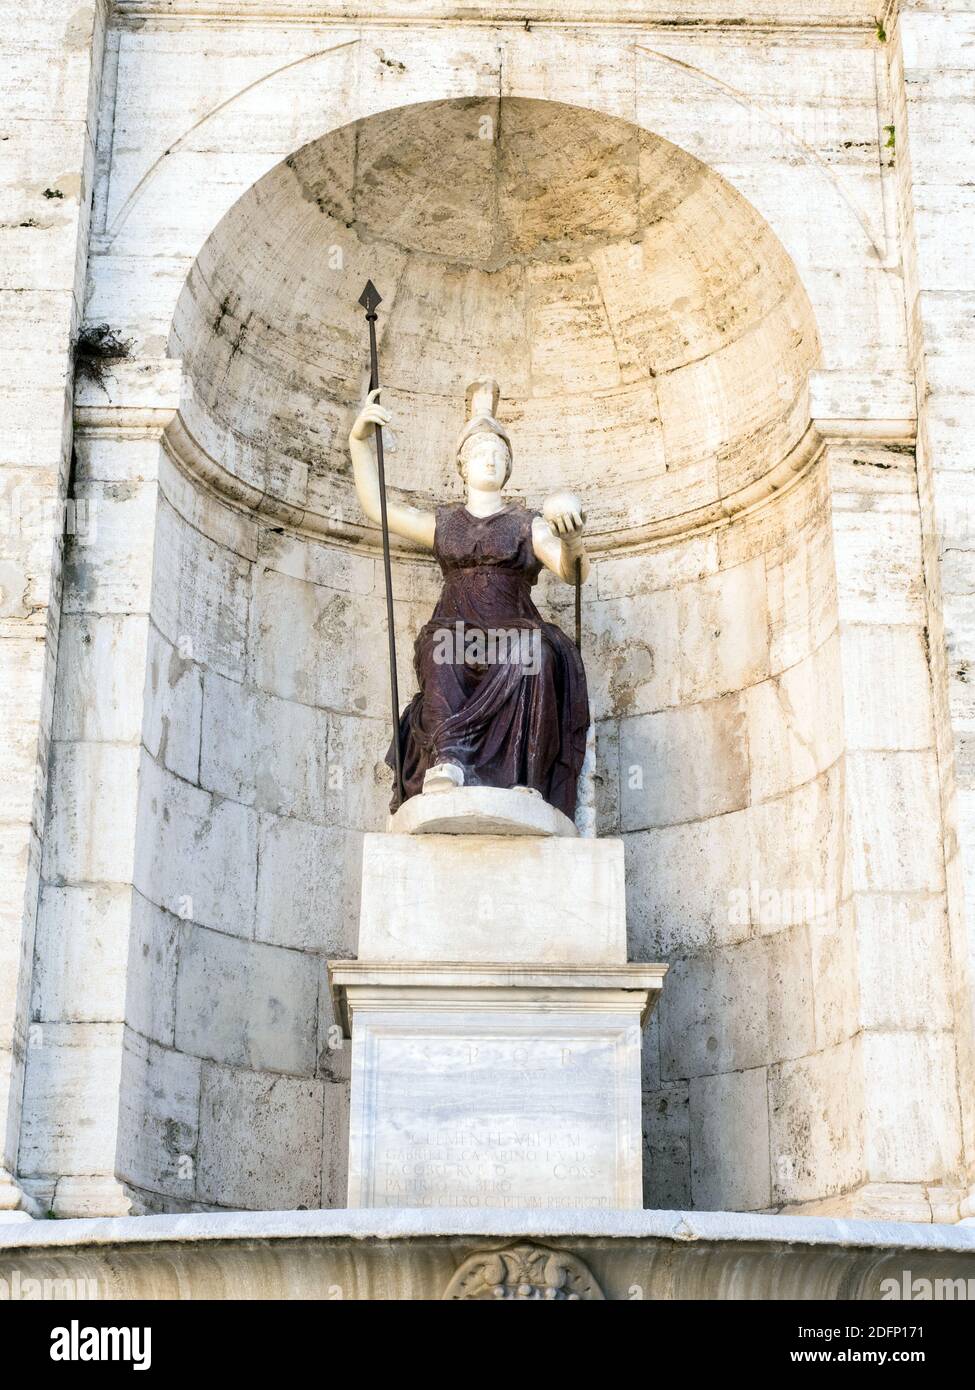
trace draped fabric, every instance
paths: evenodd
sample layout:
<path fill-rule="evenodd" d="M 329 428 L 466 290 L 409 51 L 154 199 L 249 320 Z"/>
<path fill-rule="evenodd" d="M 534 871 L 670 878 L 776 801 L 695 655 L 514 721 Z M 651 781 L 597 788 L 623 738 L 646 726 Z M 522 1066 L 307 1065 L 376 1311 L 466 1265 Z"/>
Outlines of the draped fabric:
<path fill-rule="evenodd" d="M 456 762 L 464 768 L 465 784 L 533 788 L 570 819 L 575 812 L 577 778 L 584 758 L 589 715 L 585 670 L 576 647 L 556 625 L 543 621 L 530 596 L 541 567 L 532 547 L 532 521 L 539 514 L 514 505 L 488 517 L 476 518 L 463 505 L 437 508 L 434 550 L 445 580 L 435 612 L 416 637 L 413 660 L 420 689 L 401 716 L 400 733 L 406 799 L 420 793 L 425 772 L 437 762 Z M 385 761 L 395 766 L 393 744 Z M 400 803 L 394 790 L 392 810 Z"/>

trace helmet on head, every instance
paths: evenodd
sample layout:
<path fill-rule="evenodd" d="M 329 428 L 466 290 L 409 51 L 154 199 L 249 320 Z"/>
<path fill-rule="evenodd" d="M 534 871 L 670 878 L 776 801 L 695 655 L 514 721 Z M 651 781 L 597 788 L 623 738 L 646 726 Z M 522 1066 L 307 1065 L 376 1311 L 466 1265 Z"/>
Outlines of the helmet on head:
<path fill-rule="evenodd" d="M 500 389 L 495 379 L 483 378 L 469 384 L 466 395 L 469 417 L 458 436 L 456 446 L 458 468 L 463 473 L 461 451 L 469 439 L 480 433 L 490 433 L 502 439 L 508 450 L 508 464 L 504 482 L 508 481 L 512 464 L 512 447 L 509 433 L 496 418 L 495 413 L 500 397 Z"/>

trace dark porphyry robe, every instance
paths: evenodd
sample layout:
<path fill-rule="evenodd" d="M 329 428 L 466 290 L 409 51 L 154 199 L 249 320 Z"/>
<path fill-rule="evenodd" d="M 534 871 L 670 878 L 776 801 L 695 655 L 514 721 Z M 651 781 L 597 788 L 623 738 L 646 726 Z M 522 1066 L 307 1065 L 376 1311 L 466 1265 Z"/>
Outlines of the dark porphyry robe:
<path fill-rule="evenodd" d="M 421 793 L 424 773 L 435 763 L 451 761 L 464 767 L 465 784 L 533 788 L 570 819 L 575 813 L 577 779 L 584 758 L 589 715 L 585 671 L 577 648 L 559 628 L 541 618 L 530 595 L 541 568 L 532 544 L 532 521 L 537 514 L 515 505 L 482 519 L 474 516 L 462 505 L 437 508 L 434 550 L 444 576 L 443 588 L 432 618 L 417 635 L 413 658 L 420 689 L 402 715 L 400 729 L 406 799 Z M 498 640 L 494 649 L 482 639 L 501 632 L 509 633 L 517 640 Z M 395 765 L 392 744 L 386 762 Z M 393 809 L 400 803 L 394 790 Z"/>

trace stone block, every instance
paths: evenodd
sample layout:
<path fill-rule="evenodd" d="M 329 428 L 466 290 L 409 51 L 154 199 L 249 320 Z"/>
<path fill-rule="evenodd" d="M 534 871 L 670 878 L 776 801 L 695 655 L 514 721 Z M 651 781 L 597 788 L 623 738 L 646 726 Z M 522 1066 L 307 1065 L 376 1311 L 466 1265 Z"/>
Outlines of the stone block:
<path fill-rule="evenodd" d="M 852 887 L 869 891 L 940 891 L 944 881 L 943 854 L 940 845 L 940 811 L 936 764 L 933 751 L 909 751 L 901 752 L 857 752 L 846 756 L 849 811 L 855 831 L 852 837 Z"/>
<path fill-rule="evenodd" d="M 136 801 L 139 754 L 138 746 L 60 742 L 54 744 L 50 776 L 59 793 L 52 800 L 44 846 L 43 873 L 47 882 L 131 883 L 136 841 L 136 822 L 131 810 Z M 111 814 L 111 810 L 127 803 L 124 814 Z"/>
<path fill-rule="evenodd" d="M 328 719 L 324 713 L 293 701 L 283 700 L 207 671 L 204 684 L 200 785 L 221 795 L 281 815 L 291 815 L 307 821 L 325 820 L 325 795 L 328 755 Z"/>
<path fill-rule="evenodd" d="M 134 884 L 148 899 L 182 919 L 249 938 L 254 935 L 255 885 L 257 854 L 257 815 L 252 809 L 212 795 L 171 775 L 144 753 L 139 788 L 140 828 L 135 865 Z"/>
<path fill-rule="evenodd" d="M 346 709 L 350 704 L 350 654 L 362 636 L 356 632 L 359 607 L 348 593 L 311 584 L 272 570 L 258 570 L 254 591 L 254 618 L 255 636 L 252 677 L 258 686 L 282 699 L 321 708 Z"/>
<path fill-rule="evenodd" d="M 954 1040 L 948 1032 L 864 1032 L 862 1043 L 865 1105 L 865 1165 L 868 1179 L 878 1182 L 935 1181 L 954 1178 L 961 1170 L 962 1156 L 958 1112 L 952 1098 L 958 1093 Z"/>
<path fill-rule="evenodd" d="M 330 712 L 328 742 L 329 764 L 324 790 L 325 822 L 358 830 L 377 831 L 386 826 L 393 785 L 393 773 L 384 760 L 390 741 L 389 717 L 380 720 L 362 715 Z M 399 691 L 405 700 L 402 684 Z"/>
<path fill-rule="evenodd" d="M 751 868 L 757 890 L 748 882 L 750 904 L 757 900 L 757 916 L 750 906 L 758 930 L 776 929 L 782 923 L 774 917 L 765 924 L 763 903 L 765 893 L 799 902 L 811 897 L 814 910 L 803 917 L 819 916 L 848 893 L 843 766 L 839 763 L 815 779 L 776 798 L 751 807 L 748 814 L 751 843 Z M 737 873 L 735 883 L 742 886 Z"/>
<path fill-rule="evenodd" d="M 864 1180 L 864 1077 L 859 1036 L 811 1055 L 768 1067 L 770 1146 L 773 1203 L 803 1201 L 846 1192 Z"/>
<path fill-rule="evenodd" d="M 748 740 L 752 799 L 757 802 L 774 797 L 816 777 L 835 761 L 842 749 L 842 703 L 838 643 L 834 636 L 814 654 L 778 675 L 751 688 L 745 697 L 748 720 Z"/>
<path fill-rule="evenodd" d="M 689 1082 L 667 1083 L 654 1090 L 645 1090 L 642 1099 L 644 1143 L 644 1207 L 653 1210 L 689 1210 L 692 1206 L 690 1148 L 690 1121 Z"/>
<path fill-rule="evenodd" d="M 126 1021 L 132 1031 L 166 1046 L 173 1046 L 175 1028 L 177 964 L 181 924 L 179 918 L 155 905 L 136 890 L 131 891 L 131 931 L 126 998 Z"/>
<path fill-rule="evenodd" d="M 584 600 L 587 652 L 587 679 L 594 707 L 600 715 L 625 716 L 650 712 L 679 704 L 680 688 L 680 636 L 678 618 L 678 590 L 661 590 L 645 593 L 615 595 Z M 636 578 L 620 582 L 638 583 Z"/>
<path fill-rule="evenodd" d="M 662 966 L 581 969 L 444 965 L 376 966 L 360 962 L 331 962 L 331 976 L 352 1024 L 353 1054 L 348 1205 L 352 1206 L 573 1207 L 603 1209 L 640 1206 L 642 1199 L 640 1108 L 640 1018 L 662 981 Z"/>
<path fill-rule="evenodd" d="M 117 1171 L 120 1178 L 140 1188 L 184 1199 L 195 1196 L 201 1073 L 202 1064 L 198 1058 L 163 1048 L 139 1036 L 130 1029 L 126 1031 L 121 1082 Z"/>
<path fill-rule="evenodd" d="M 754 1069 L 694 1078 L 689 1082 L 689 1100 L 692 1206 L 699 1209 L 747 1211 L 765 1209 L 771 1200 L 768 1155 L 768 1125 L 767 1075 L 764 1066 Z"/>
<path fill-rule="evenodd" d="M 447 835 L 410 836 L 367 834 L 363 841 L 363 882 L 358 955 L 364 961 L 463 961 L 616 965 L 626 962 L 626 934 L 623 845 L 613 840 Z"/>
<path fill-rule="evenodd" d="M 813 1047 L 813 994 L 807 928 L 802 924 L 687 959 L 672 962 L 666 996 L 661 1008 L 661 1069 L 664 1080 L 752 1069 L 778 1060 L 802 1056 Z"/>
<path fill-rule="evenodd" d="M 749 801 L 746 717 L 738 696 L 728 696 L 711 701 L 620 721 L 621 823 L 624 831 L 695 820 L 740 809 Z"/>
<path fill-rule="evenodd" d="M 842 627 L 840 637 L 843 686 L 843 710 L 846 748 L 853 750 L 899 750 L 932 747 L 934 734 L 929 690 L 930 686 L 925 638 L 922 627 L 859 624 Z"/>
<path fill-rule="evenodd" d="M 856 1035 L 860 1026 L 860 999 L 863 986 L 861 961 L 858 952 L 858 912 L 864 899 L 859 897 L 829 911 L 809 924 L 815 1030 L 814 1051 L 838 1045 Z"/>
<path fill-rule="evenodd" d="M 309 1078 L 267 1075 L 205 1063 L 202 1072 L 197 1189 L 197 1199 L 231 1209 L 293 1210 L 300 1207 L 318 1208 L 321 1196 L 323 1109 L 323 1083 Z"/>
<path fill-rule="evenodd" d="M 68 614 L 62 618 L 59 635 L 59 661 L 63 673 L 58 684 L 54 726 L 56 738 L 75 741 L 136 743 L 141 735 L 148 621 L 145 616 Z"/>
<path fill-rule="evenodd" d="M 201 716 L 203 700 L 203 670 L 197 663 L 180 655 L 180 651 L 164 638 L 154 625 L 149 629 L 148 660 L 145 688 L 142 736 L 147 751 L 160 764 L 189 782 L 198 782 L 200 771 Z"/>
<path fill-rule="evenodd" d="M 244 557 L 206 537 L 188 525 L 163 496 L 158 500 L 152 584 L 152 617 L 169 643 L 189 658 L 231 678 L 242 679 L 245 671 L 251 592 L 251 563 Z"/>
<path fill-rule="evenodd" d="M 855 930 L 859 967 L 859 1018 L 863 1028 L 873 1030 L 950 1030 L 953 1016 L 950 976 L 950 953 L 944 904 L 940 895 L 894 894 L 857 894 L 855 901 Z"/>
<path fill-rule="evenodd" d="M 47 883 L 41 891 L 35 940 L 36 963 L 33 981 L 33 1017 L 40 1021 L 107 1023 L 123 1021 L 125 1015 L 132 888 L 119 884 L 55 886 Z"/>
<path fill-rule="evenodd" d="M 749 885 L 756 868 L 752 861 L 751 808 L 722 816 L 625 835 L 627 910 L 631 949 L 637 957 L 665 958 L 690 955 L 707 946 L 724 944 L 750 936 Z M 745 903 L 744 912 L 736 911 L 739 897 Z"/>
<path fill-rule="evenodd" d="M 66 556 L 64 611 L 123 615 L 145 613 L 149 610 L 156 523 L 158 496 L 155 481 L 79 481 L 74 495 L 86 504 L 91 527 L 91 537 L 86 543 L 73 546 Z M 158 443 L 151 445 L 158 456 Z"/>
<path fill-rule="evenodd" d="M 681 682 L 681 702 L 688 704 L 739 690 L 762 680 L 769 671 L 769 621 L 764 557 L 760 556 L 699 581 L 684 585 L 677 591 L 679 642 L 678 665 Z"/>
<path fill-rule="evenodd" d="M 345 1208 L 348 1186 L 349 1129 L 350 1098 L 348 1082 L 326 1082 L 323 1086 L 323 1103 L 322 1177 L 321 1204 L 322 1208 Z"/>
<path fill-rule="evenodd" d="M 259 836 L 256 921 L 256 939 L 277 945 L 332 954 L 352 954 L 355 950 L 361 879 L 362 833 L 339 826 L 322 826 L 287 817 L 262 815 Z"/>
<path fill-rule="evenodd" d="M 313 1076 L 316 1064 L 318 969 L 315 956 L 257 942 L 250 942 L 184 923 L 180 945 L 176 998 L 175 1047 L 205 1058 L 258 1071 L 277 1071 Z"/>
<path fill-rule="evenodd" d="M 19 1160 L 20 1170 L 25 1176 L 110 1174 L 114 1171 L 119 1107 L 114 1102 L 120 1091 L 123 1025 L 119 1023 L 47 1023 L 33 1026 L 29 1038 L 25 1091 L 27 1098 L 24 1111 Z"/>

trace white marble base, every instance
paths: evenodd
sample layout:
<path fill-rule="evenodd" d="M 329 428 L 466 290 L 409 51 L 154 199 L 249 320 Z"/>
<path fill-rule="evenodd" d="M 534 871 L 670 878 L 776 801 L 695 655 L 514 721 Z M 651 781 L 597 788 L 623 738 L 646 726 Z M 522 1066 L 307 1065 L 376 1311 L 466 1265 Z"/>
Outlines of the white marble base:
<path fill-rule="evenodd" d="M 363 868 L 358 955 L 369 961 L 441 961 L 592 964 L 620 965 L 627 961 L 623 841 L 527 837 L 365 834 L 363 844 Z"/>
<path fill-rule="evenodd" d="M 359 961 L 330 963 L 330 973 L 338 1009 L 353 1037 L 349 1207 L 427 1207 L 518 1208 L 570 1206 L 585 1209 L 639 1208 L 642 1203 L 642 1151 L 640 1097 L 641 1027 L 662 985 L 665 966 L 565 967 L 441 964 L 381 964 Z"/>
<path fill-rule="evenodd" d="M 557 809 L 548 804 L 536 790 L 522 787 L 508 789 L 482 786 L 458 786 L 448 789 L 431 790 L 407 800 L 388 818 L 387 829 L 390 834 L 403 835 L 439 834 L 466 835 L 548 836 L 574 838 L 578 835 L 576 825 Z"/>

